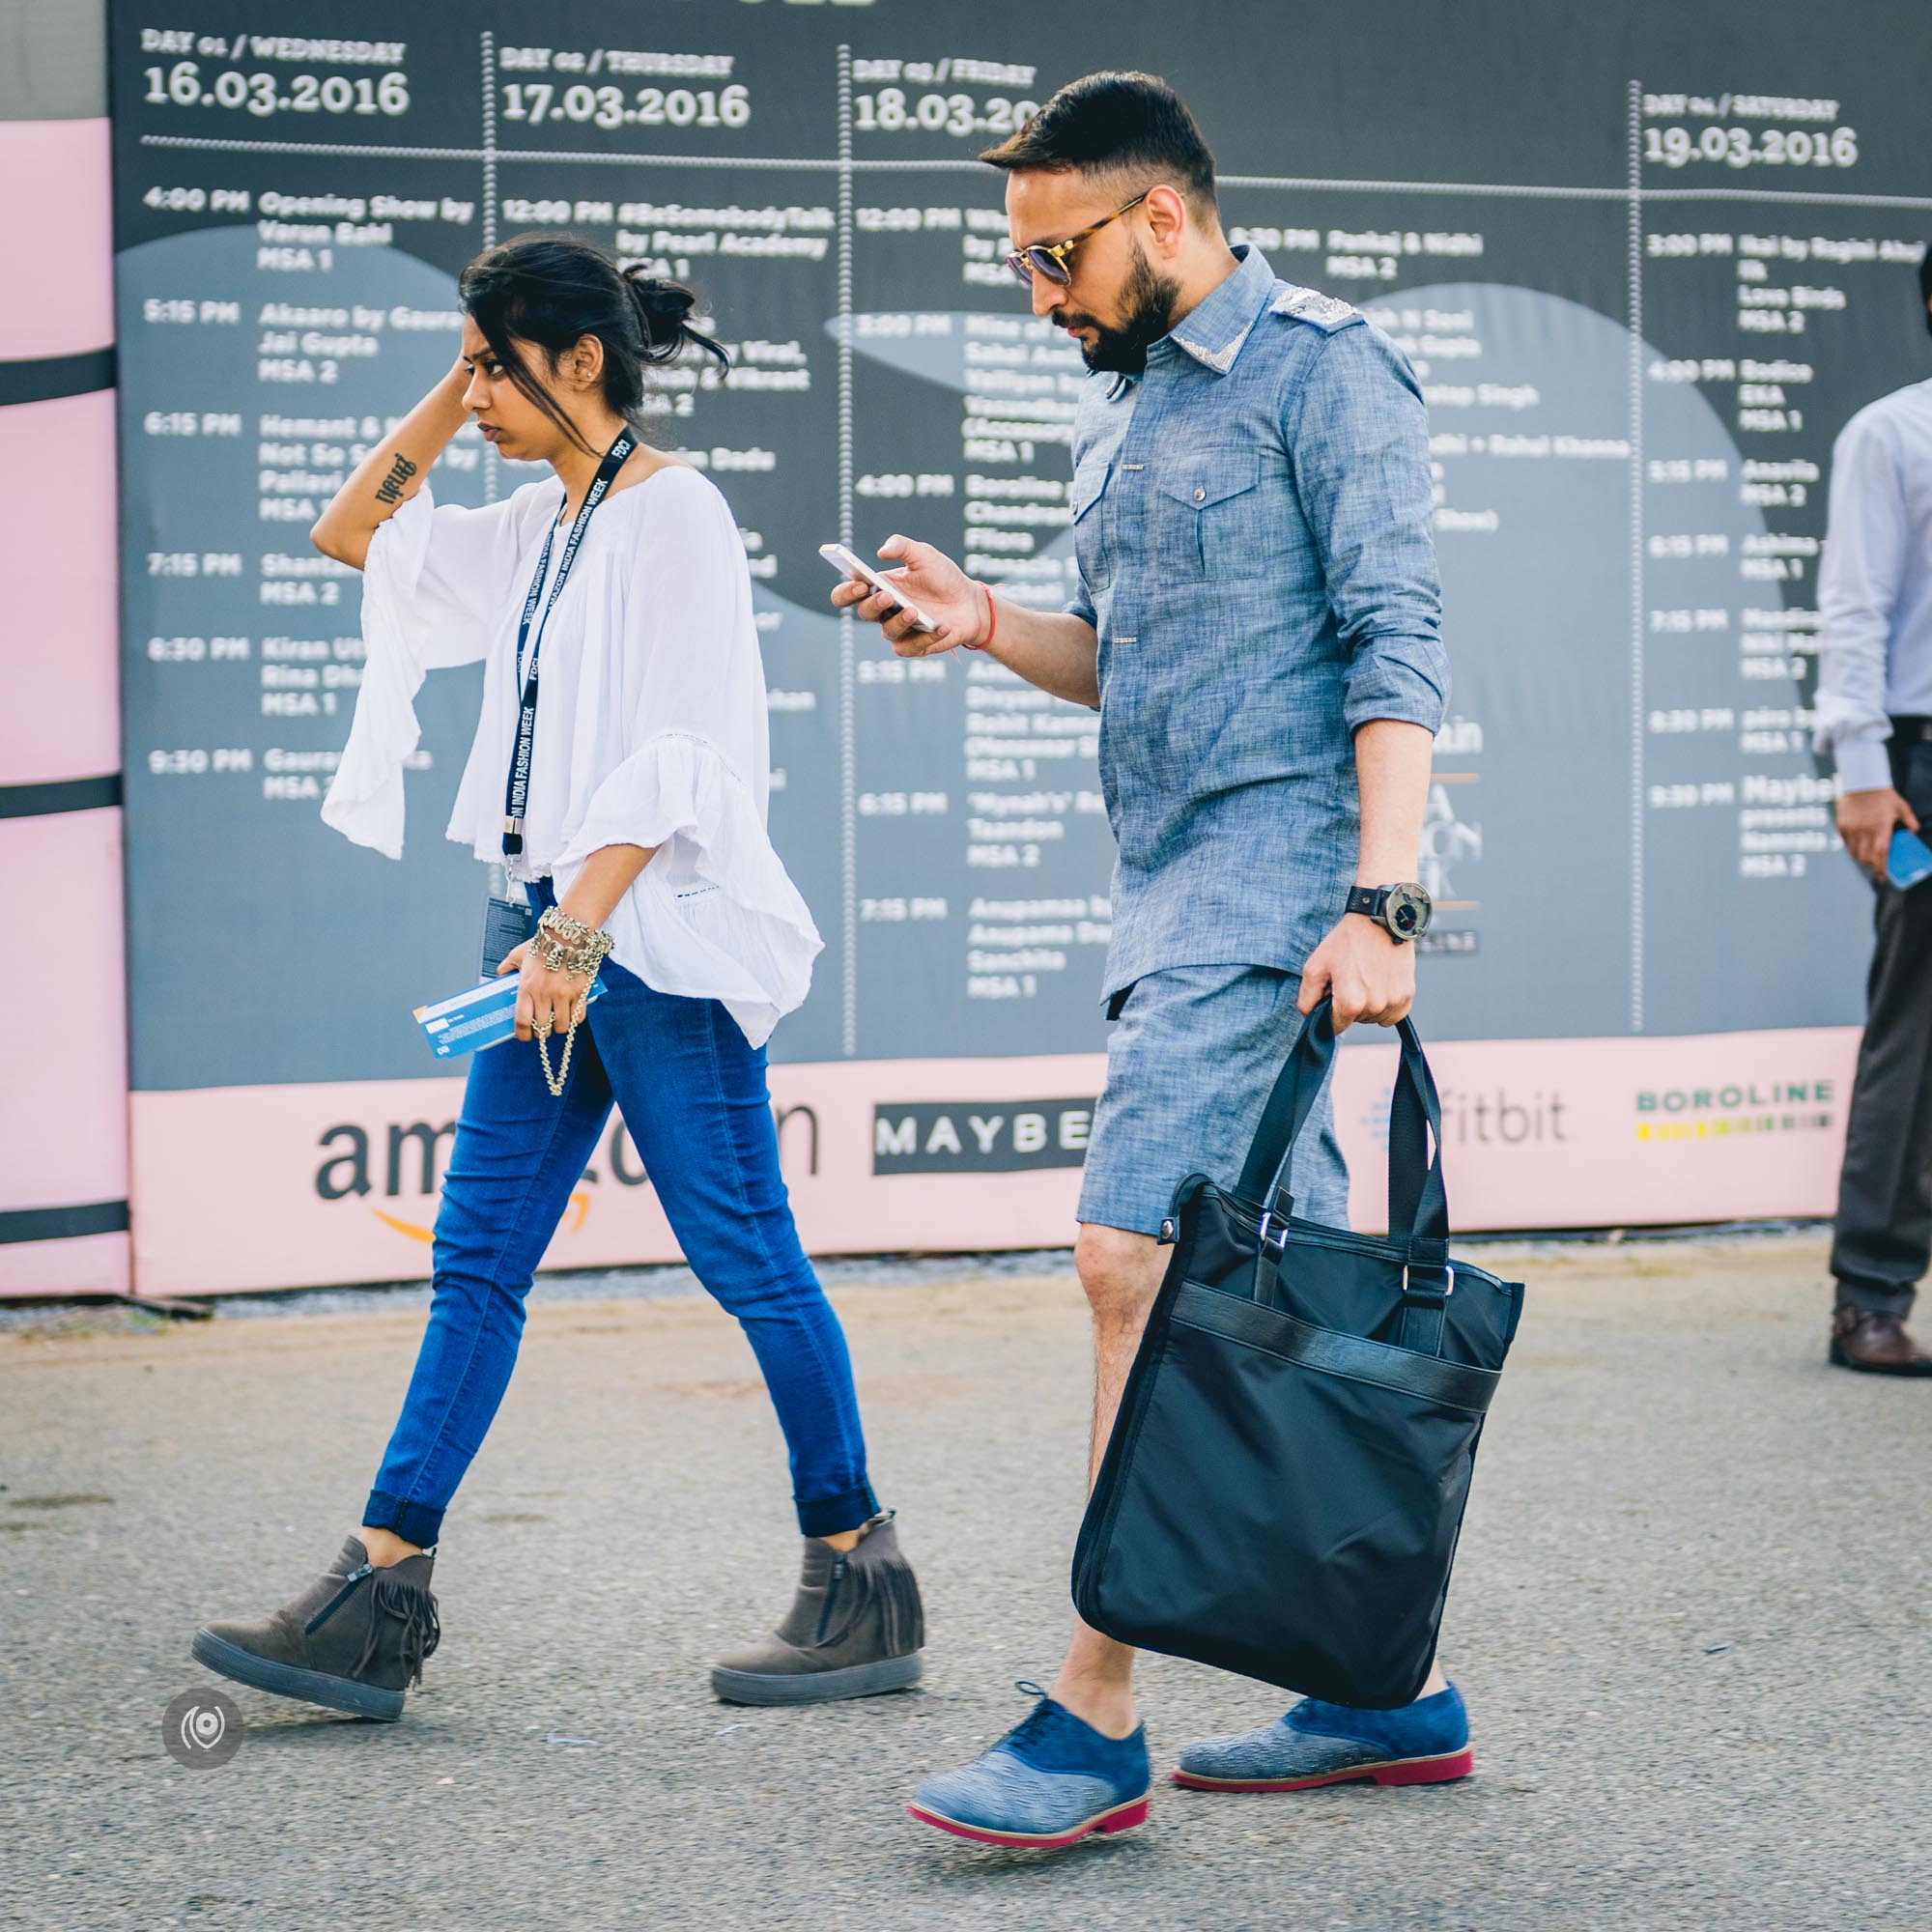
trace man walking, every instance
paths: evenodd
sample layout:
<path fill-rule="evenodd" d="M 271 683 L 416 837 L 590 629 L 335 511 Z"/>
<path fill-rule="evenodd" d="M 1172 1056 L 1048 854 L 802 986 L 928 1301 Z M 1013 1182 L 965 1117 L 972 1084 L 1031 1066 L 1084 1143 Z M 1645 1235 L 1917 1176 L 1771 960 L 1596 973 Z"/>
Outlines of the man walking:
<path fill-rule="evenodd" d="M 1831 1266 L 1836 1285 L 1829 1359 L 1856 1372 L 1932 1377 L 1932 1362 L 1903 1325 L 1932 1256 L 1932 882 L 1902 891 L 1888 878 L 1888 848 L 1897 827 L 1916 834 L 1932 816 L 1932 380 L 1881 398 L 1855 415 L 1834 443 L 1826 553 L 1820 575 L 1821 646 L 1817 704 L 1818 749 L 1834 752 L 1840 791 L 1835 817 L 1845 847 L 1875 882 L 1876 943 L 1868 979 L 1868 1009 L 1851 1101 Z M 1932 250 L 1919 268 L 1920 316 L 1932 330 Z"/>
<path fill-rule="evenodd" d="M 1030 287 L 1034 311 L 1075 336 L 1091 374 L 1075 424 L 1072 497 L 1079 587 L 1065 612 L 1039 612 L 997 597 L 931 547 L 895 536 L 879 553 L 937 630 L 921 634 L 889 596 L 847 582 L 833 600 L 880 624 L 900 655 L 981 648 L 1036 686 L 1100 712 L 1100 778 L 1119 848 L 1105 997 L 1115 1028 L 1083 1179 L 1075 1261 L 1094 1319 L 1096 1364 L 1091 1483 L 1164 1266 L 1157 1236 L 1177 1180 L 1196 1165 L 1231 1183 L 1305 1013 L 1329 993 L 1336 1024 L 1399 1021 L 1414 995 L 1412 933 L 1427 923 L 1428 901 L 1413 885 L 1432 749 L 1446 696 L 1424 408 L 1405 359 L 1347 303 L 1278 281 L 1258 251 L 1230 249 L 1219 227 L 1212 160 L 1186 107 L 1164 82 L 1140 73 L 1094 73 L 1061 90 L 1024 129 L 981 157 L 1006 173 L 1013 270 Z M 1046 1847 L 1143 1822 L 1151 1772 L 1132 1699 L 1133 1652 L 1078 1622 L 1056 1683 L 1020 1725 L 970 1766 L 927 1780 L 911 1807 L 914 1817 L 981 1842 Z M 1411 1707 L 1365 1713 L 1305 1701 L 1263 1730 L 1183 1751 L 1179 1780 L 1211 1788 L 1286 1789 L 1406 1767 L 1414 1781 L 1468 1769 L 1462 1701 L 1436 1671 Z M 1298 1212 L 1345 1226 L 1347 1178 L 1325 1095 L 1294 1161 Z"/>

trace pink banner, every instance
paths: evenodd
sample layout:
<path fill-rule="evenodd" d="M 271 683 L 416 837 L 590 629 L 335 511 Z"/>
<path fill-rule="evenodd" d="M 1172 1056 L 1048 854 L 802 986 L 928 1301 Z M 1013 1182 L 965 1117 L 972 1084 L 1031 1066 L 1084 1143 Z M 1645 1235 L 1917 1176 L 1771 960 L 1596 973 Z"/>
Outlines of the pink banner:
<path fill-rule="evenodd" d="M 1828 1214 L 1833 1208 L 1858 1030 L 1840 1028 L 1672 1038 L 1448 1043 L 1431 1050 L 1444 1103 L 1444 1170 L 1457 1230 L 1662 1224 Z M 463 1084 L 458 1077 L 415 1081 L 141 1094 L 132 1096 L 136 1285 L 147 1293 L 185 1293 L 418 1277 L 429 1273 L 431 1229 Z M 1069 1244 L 1092 1101 L 1105 1071 L 1100 1055 L 1003 1060 L 904 1061 L 774 1066 L 771 1081 L 785 1172 L 806 1245 L 815 1254 L 983 1250 Z M 674 1260 L 676 1244 L 614 1116 L 546 1258 L 546 1267 L 568 1268 Z M 1347 1048 L 1337 1064 L 1337 1113 L 1354 1179 L 1354 1223 L 1373 1230 L 1384 1222 L 1382 1136 L 1395 1049 L 1380 1041 Z"/>
<path fill-rule="evenodd" d="M 10 944 L 0 949 L 0 1011 L 8 1015 L 10 1040 L 0 1056 L 0 1210 L 83 1205 L 123 1200 L 128 1195 L 127 1051 L 122 875 L 122 815 L 118 808 L 0 820 L 0 868 L 12 913 Z M 59 1016 L 52 1024 L 43 1017 L 52 988 Z M 13 1282 L 13 1293 L 32 1288 L 32 1282 Z"/>
<path fill-rule="evenodd" d="M 0 305 L 0 360 L 64 356 L 105 347 L 114 341 L 109 124 L 104 118 L 68 121 L 0 121 L 0 179 L 11 185 L 0 220 L 0 238 L 13 268 L 10 298 Z"/>
<path fill-rule="evenodd" d="M 0 655 L 14 690 L 27 698 L 0 707 L 0 783 L 47 782 L 120 771 L 119 636 L 114 393 L 102 392 L 0 409 L 0 564 L 9 583 L 9 608 Z M 14 299 L 0 310 L 36 305 Z"/>
<path fill-rule="evenodd" d="M 130 1284 L 130 1243 L 127 1232 L 55 1239 L 0 1244 L 0 1297 L 55 1296 L 106 1293 L 126 1293 Z"/>

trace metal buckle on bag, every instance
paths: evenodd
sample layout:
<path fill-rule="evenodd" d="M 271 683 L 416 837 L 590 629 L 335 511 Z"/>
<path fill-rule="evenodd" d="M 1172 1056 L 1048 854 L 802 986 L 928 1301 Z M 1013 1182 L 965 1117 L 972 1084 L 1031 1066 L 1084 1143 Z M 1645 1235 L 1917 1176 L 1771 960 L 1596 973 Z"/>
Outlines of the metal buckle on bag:
<path fill-rule="evenodd" d="M 1264 1209 L 1258 1225 L 1259 1247 L 1271 1252 L 1274 1259 L 1279 1262 L 1285 1254 L 1289 1236 L 1287 1222 L 1275 1223 L 1271 1209 Z M 1279 1231 L 1278 1236 L 1273 1232 L 1277 1227 Z"/>
<path fill-rule="evenodd" d="M 1454 1287 L 1454 1265 L 1446 1262 L 1440 1265 L 1444 1278 L 1444 1285 L 1441 1292 L 1443 1299 L 1447 1299 L 1453 1293 Z M 1410 1293 L 1410 1265 L 1405 1263 L 1403 1272 L 1403 1283 L 1402 1292 L 1406 1297 Z M 1425 1287 L 1417 1292 L 1422 1293 L 1434 1293 Z"/>

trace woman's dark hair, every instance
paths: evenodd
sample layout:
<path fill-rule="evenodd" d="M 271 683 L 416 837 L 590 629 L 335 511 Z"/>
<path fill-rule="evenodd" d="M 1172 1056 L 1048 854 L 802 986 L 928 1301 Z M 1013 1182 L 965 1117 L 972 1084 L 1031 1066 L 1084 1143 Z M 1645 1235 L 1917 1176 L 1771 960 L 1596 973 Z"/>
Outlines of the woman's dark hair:
<path fill-rule="evenodd" d="M 1137 71 L 1097 71 L 1062 86 L 1010 138 L 981 153 L 978 158 L 1003 171 L 1079 172 L 1165 181 L 1182 191 L 1201 213 L 1212 213 L 1217 208 L 1213 158 L 1188 108 L 1172 87 L 1158 76 Z"/>
<path fill-rule="evenodd" d="M 604 249 L 565 232 L 520 235 L 484 251 L 465 268 L 459 281 L 459 299 L 518 388 L 586 452 L 597 454 L 568 414 L 530 371 L 517 346 L 519 340 L 539 346 L 554 372 L 562 355 L 585 336 L 595 336 L 603 347 L 603 397 L 612 412 L 635 421 L 644 395 L 647 367 L 668 363 L 692 347 L 729 367 L 728 352 L 687 321 L 697 298 L 684 285 L 619 267 Z"/>

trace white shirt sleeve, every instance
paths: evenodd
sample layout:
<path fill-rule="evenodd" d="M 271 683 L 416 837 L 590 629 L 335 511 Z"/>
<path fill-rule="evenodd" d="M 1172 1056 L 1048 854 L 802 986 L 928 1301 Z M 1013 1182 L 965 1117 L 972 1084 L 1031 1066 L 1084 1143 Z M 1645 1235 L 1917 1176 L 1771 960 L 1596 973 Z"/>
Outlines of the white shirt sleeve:
<path fill-rule="evenodd" d="M 634 844 L 658 850 L 610 922 L 618 958 L 662 993 L 722 1000 L 753 1046 L 762 1044 L 781 1016 L 804 1002 L 821 941 L 808 907 L 770 842 L 766 825 L 769 750 L 767 702 L 744 550 L 730 509 L 714 486 L 694 471 L 656 477 L 630 578 L 630 617 L 623 641 L 624 754 L 591 794 L 555 863 L 559 895 L 590 853 L 610 844 Z"/>
<path fill-rule="evenodd" d="M 1821 629 L 1815 745 L 1833 753 L 1842 789 L 1861 790 L 1889 786 L 1892 781 L 1886 745 L 1892 729 L 1887 710 L 1888 658 L 1893 616 L 1906 563 L 1909 537 L 1906 502 L 1893 449 L 1883 425 L 1855 417 L 1840 435 L 1833 450 L 1828 534 L 1819 583 Z"/>
<path fill-rule="evenodd" d="M 351 733 L 322 809 L 324 821 L 353 840 L 400 859 L 404 833 L 403 766 L 420 739 L 412 700 L 428 670 L 483 659 L 513 587 L 521 492 L 504 502 L 476 509 L 436 503 L 427 486 L 404 503 L 373 532 L 363 569 L 361 626 L 365 657 Z"/>

